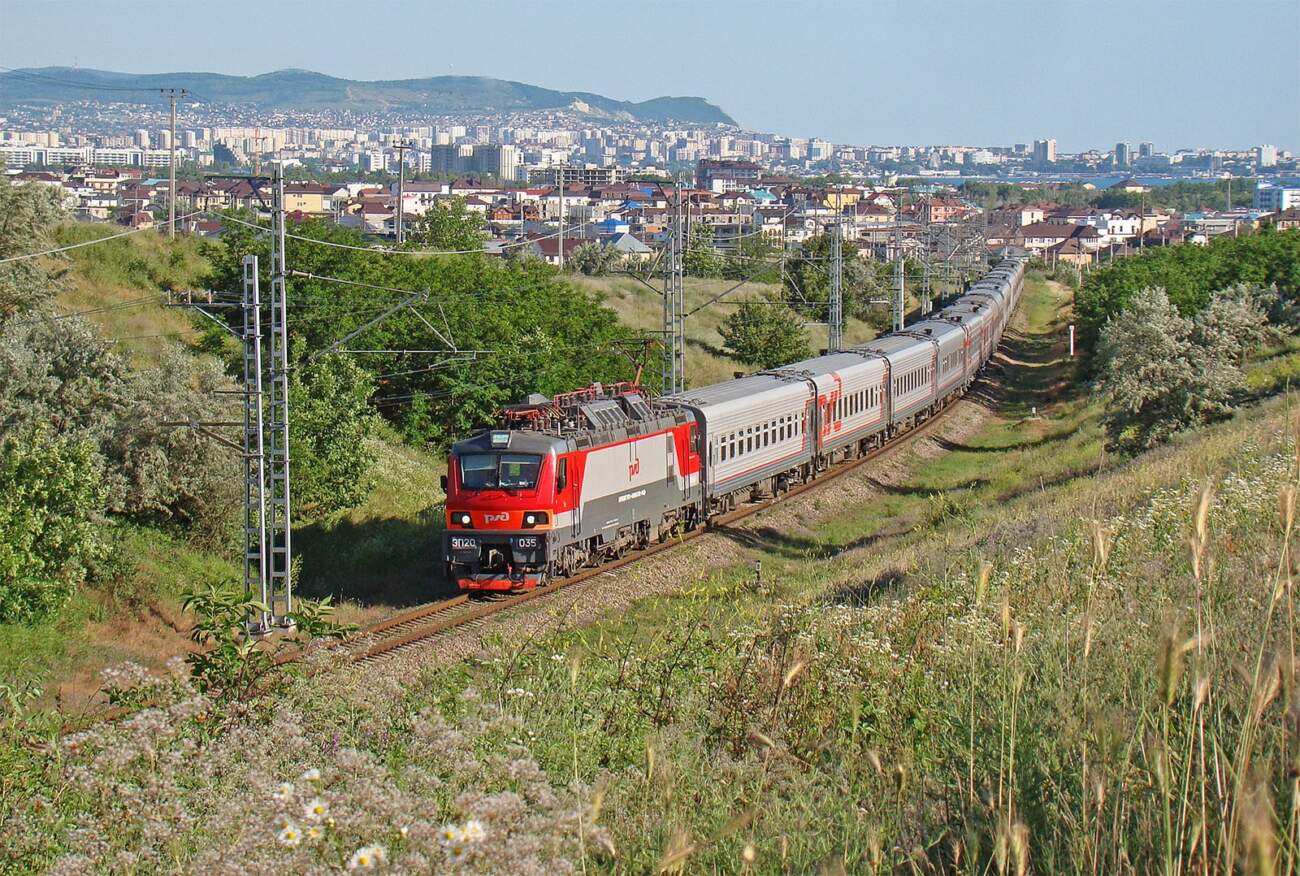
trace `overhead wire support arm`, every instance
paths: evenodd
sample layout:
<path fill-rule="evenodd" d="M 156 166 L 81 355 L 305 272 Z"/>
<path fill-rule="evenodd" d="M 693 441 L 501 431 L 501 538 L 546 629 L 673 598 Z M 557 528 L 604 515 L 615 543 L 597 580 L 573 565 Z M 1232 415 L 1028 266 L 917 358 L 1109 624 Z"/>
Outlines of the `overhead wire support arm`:
<path fill-rule="evenodd" d="M 316 352 L 307 358 L 307 362 L 311 363 L 322 357 L 338 350 L 349 341 L 375 326 L 395 313 L 413 304 L 417 301 L 428 297 L 430 290 L 425 290 L 414 293 L 404 300 L 390 307 L 378 316 L 368 321 L 330 346 Z"/>

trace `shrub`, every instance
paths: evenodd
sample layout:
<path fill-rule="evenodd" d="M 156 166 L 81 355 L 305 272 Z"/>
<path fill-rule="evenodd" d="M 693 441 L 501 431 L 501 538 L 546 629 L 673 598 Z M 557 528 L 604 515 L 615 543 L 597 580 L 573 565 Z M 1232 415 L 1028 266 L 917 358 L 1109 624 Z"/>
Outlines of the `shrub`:
<path fill-rule="evenodd" d="M 5 175 L 0 174 L 0 216 L 4 217 L 0 227 L 0 259 L 43 250 L 55 225 L 67 216 L 61 207 L 62 189 L 36 183 L 12 184 Z M 0 265 L 0 320 L 48 302 L 54 291 L 54 277 L 37 259 L 29 259 Z"/>
<path fill-rule="evenodd" d="M 1146 449 L 1164 441 L 1175 432 L 1221 417 L 1231 410 L 1232 397 L 1246 386 L 1240 365 L 1246 351 L 1262 340 L 1265 318 L 1257 297 L 1247 287 L 1234 287 L 1216 295 L 1194 319 L 1180 315 L 1162 288 L 1146 289 L 1134 296 L 1121 317 L 1107 324 L 1098 353 L 1101 366 L 1100 385 L 1107 401 L 1106 430 L 1111 448 L 1129 451 Z"/>
<path fill-rule="evenodd" d="M 1109 321 L 1123 312 L 1133 298 L 1145 288 L 1163 287 L 1169 300 L 1183 316 L 1193 316 L 1210 303 L 1214 292 L 1239 283 L 1276 287 L 1280 296 L 1280 306 L 1275 318 L 1295 310 L 1287 307 L 1300 299 L 1300 231 L 1275 232 L 1270 229 L 1237 238 L 1222 236 L 1203 246 L 1190 245 L 1162 247 L 1117 260 L 1090 274 L 1076 298 L 1076 308 L 1084 349 L 1092 350 Z"/>
<path fill-rule="evenodd" d="M 73 440 L 34 430 L 22 436 L 11 434 L 0 443 L 0 622 L 30 622 L 48 616 L 63 605 L 86 576 L 88 565 L 107 552 L 98 522 L 104 499 L 101 466 L 90 442 Z"/>
<path fill-rule="evenodd" d="M 133 373 L 83 319 L 41 319 L 33 317 L 0 325 L 0 430 L 46 429 L 91 442 L 104 461 L 104 497 L 107 510 L 152 522 L 177 525 L 206 543 L 225 541 L 235 516 L 238 482 L 236 457 L 189 431 L 166 422 L 232 420 L 231 404 L 212 392 L 228 383 L 213 359 L 191 357 L 177 349 L 165 355 L 159 367 Z"/>
<path fill-rule="evenodd" d="M 725 319 L 719 330 L 729 353 L 741 362 L 761 368 L 772 368 L 805 358 L 810 355 L 808 336 L 802 324 L 802 318 L 790 308 L 782 304 L 746 301 Z"/>
<path fill-rule="evenodd" d="M 603 247 L 597 243 L 589 243 L 577 247 L 573 252 L 568 264 L 574 269 L 588 276 L 603 276 L 617 267 L 619 260 L 618 252 L 608 247 Z"/>

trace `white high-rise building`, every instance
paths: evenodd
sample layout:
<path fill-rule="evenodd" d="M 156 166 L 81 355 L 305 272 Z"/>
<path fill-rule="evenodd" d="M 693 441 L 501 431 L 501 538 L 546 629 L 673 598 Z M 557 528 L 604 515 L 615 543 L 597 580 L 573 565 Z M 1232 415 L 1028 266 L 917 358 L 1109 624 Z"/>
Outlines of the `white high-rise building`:
<path fill-rule="evenodd" d="M 1273 212 L 1285 211 L 1293 207 L 1300 206 L 1300 188 L 1271 185 L 1267 183 L 1259 183 L 1256 188 L 1253 200 L 1253 207 L 1258 210 Z"/>
<path fill-rule="evenodd" d="M 1255 156 L 1258 167 L 1271 167 L 1276 166 L 1278 158 L 1278 151 L 1276 146 L 1271 144 L 1264 144 L 1255 148 Z"/>

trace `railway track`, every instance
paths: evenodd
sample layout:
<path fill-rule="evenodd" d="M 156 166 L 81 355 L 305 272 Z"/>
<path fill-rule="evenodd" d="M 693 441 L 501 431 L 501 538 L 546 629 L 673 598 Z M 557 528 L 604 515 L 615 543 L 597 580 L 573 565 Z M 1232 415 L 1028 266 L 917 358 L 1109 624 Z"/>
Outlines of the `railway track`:
<path fill-rule="evenodd" d="M 528 602 L 539 599 L 679 546 L 716 529 L 726 527 L 778 505 L 787 499 L 816 489 L 874 460 L 883 454 L 919 439 L 936 427 L 961 399 L 959 398 L 922 423 L 859 458 L 839 463 L 813 480 L 792 488 L 780 496 L 749 503 L 714 519 L 707 525 L 682 534 L 676 538 L 638 550 L 524 593 L 472 599 L 463 594 L 413 609 L 361 630 L 340 646 L 351 663 L 372 662 L 397 653 L 410 650 L 453 632 L 481 624 L 492 616 Z M 285 655 L 290 660 L 297 655 Z"/>

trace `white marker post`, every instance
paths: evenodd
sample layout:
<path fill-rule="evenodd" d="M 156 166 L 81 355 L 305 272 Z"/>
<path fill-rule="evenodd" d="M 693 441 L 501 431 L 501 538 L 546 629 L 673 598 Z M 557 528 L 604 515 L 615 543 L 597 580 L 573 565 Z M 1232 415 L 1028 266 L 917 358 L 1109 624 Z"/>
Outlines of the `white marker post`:
<path fill-rule="evenodd" d="M 1072 359 L 1075 354 L 1075 327 L 1072 323 L 1069 327 L 1069 355 Z"/>

